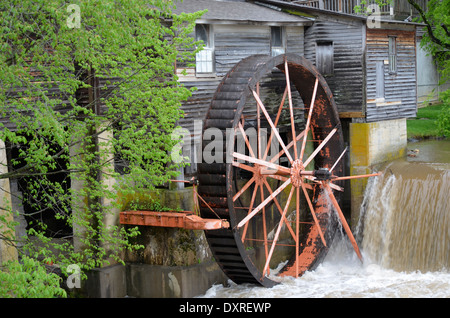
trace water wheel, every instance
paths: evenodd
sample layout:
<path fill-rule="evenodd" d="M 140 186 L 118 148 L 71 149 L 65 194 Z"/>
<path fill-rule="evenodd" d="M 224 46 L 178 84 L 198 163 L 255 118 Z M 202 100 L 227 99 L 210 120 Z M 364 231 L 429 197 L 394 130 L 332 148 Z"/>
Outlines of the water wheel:
<path fill-rule="evenodd" d="M 199 204 L 201 216 L 207 218 L 218 216 L 230 222 L 230 228 L 205 232 L 215 259 L 226 275 L 236 283 L 252 283 L 270 287 L 277 283 L 272 274 L 278 266 L 280 276 L 288 275 L 297 277 L 318 265 L 325 255 L 332 240 L 340 219 L 359 256 L 359 251 L 338 204 L 342 190 L 342 184 L 344 168 L 342 157 L 345 153 L 342 130 L 336 106 L 327 83 L 315 67 L 302 56 L 287 54 L 275 57 L 255 55 L 242 60 L 223 78 L 214 95 L 203 128 L 203 162 L 198 166 L 199 193 L 205 200 Z"/>

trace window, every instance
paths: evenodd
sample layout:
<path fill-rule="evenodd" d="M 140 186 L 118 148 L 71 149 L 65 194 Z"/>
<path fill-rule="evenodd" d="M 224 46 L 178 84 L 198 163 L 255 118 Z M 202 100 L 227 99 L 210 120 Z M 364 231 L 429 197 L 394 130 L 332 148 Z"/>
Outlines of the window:
<path fill-rule="evenodd" d="M 322 75 L 333 75 L 334 71 L 334 48 L 332 42 L 316 42 L 316 66 Z"/>
<path fill-rule="evenodd" d="M 213 47 L 211 39 L 210 29 L 209 25 L 202 24 L 198 24 L 195 28 L 195 35 L 196 41 L 202 41 L 204 45 L 203 50 L 196 54 L 196 74 L 207 73 L 212 73 L 214 70 Z"/>
<path fill-rule="evenodd" d="M 272 26 L 271 29 L 271 54 L 272 56 L 276 56 L 282 54 L 284 54 L 286 50 L 285 49 L 284 31 L 283 27 L 277 26 Z"/>
<path fill-rule="evenodd" d="M 394 36 L 390 36 L 388 37 L 389 41 L 389 73 L 396 73 L 397 71 L 397 54 L 396 41 L 396 37 Z"/>
<path fill-rule="evenodd" d="M 377 61 L 376 64 L 376 97 L 377 99 L 386 97 L 385 96 L 385 90 L 384 71 L 384 61 Z"/>

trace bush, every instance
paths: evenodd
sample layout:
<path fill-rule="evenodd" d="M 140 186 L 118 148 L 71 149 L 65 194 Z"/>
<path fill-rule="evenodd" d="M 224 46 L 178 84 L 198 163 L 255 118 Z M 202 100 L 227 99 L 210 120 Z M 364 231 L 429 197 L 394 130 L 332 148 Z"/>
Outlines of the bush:
<path fill-rule="evenodd" d="M 20 262 L 16 261 L 11 261 L 4 263 L 1 271 L 0 272 L 0 298 L 44 298 L 67 297 L 66 291 L 60 287 L 61 278 L 57 275 L 53 273 L 48 273 L 44 265 L 34 259 L 24 256 Z"/>
<path fill-rule="evenodd" d="M 443 92 L 440 97 L 444 104 L 443 105 L 442 110 L 439 115 L 437 121 L 439 132 L 447 137 L 450 136 L 450 90 L 446 90 L 448 91 Z"/>

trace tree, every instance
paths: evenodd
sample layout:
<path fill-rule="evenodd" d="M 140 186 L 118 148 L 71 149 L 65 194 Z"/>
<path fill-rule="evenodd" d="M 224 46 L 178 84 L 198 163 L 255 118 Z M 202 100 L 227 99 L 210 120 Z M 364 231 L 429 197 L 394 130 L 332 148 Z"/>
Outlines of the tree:
<path fill-rule="evenodd" d="M 426 31 L 420 43 L 423 48 L 432 55 L 437 63 L 439 72 L 441 76 L 439 85 L 445 84 L 450 78 L 450 34 L 449 30 L 450 26 L 450 0 L 430 0 L 427 5 L 427 10 L 424 11 L 414 0 L 406 0 L 419 12 L 419 21 L 425 24 Z M 438 119 L 438 125 L 441 133 L 448 136 L 450 132 L 450 89 L 442 92 L 439 97 L 444 104 L 443 109 Z"/>
<path fill-rule="evenodd" d="M 421 45 L 436 58 L 441 68 L 442 80 L 444 82 L 448 81 L 450 74 L 450 34 L 449 30 L 450 26 L 450 0 L 430 0 L 425 11 L 413 0 L 407 0 L 411 5 L 419 14 L 419 21 L 425 24 L 426 31 L 427 31 L 422 39 Z"/>
<path fill-rule="evenodd" d="M 162 0 L 104 0 L 82 1 L 45 0 L 33 1 L 4 0 L 0 4 L 0 139 L 5 142 L 5 149 L 10 155 L 7 172 L 0 174 L 0 179 L 16 179 L 22 186 L 23 196 L 19 198 L 24 204 L 29 225 L 28 239 L 20 243 L 20 250 L 35 259 L 60 264 L 63 271 L 68 264 L 77 263 L 85 270 L 105 265 L 111 260 L 121 261 L 120 256 L 123 249 L 135 249 L 140 247 L 129 243 L 129 238 L 138 234 L 137 229 L 124 229 L 107 218 L 118 207 L 117 197 L 131 195 L 137 191 L 164 183 L 175 175 L 177 166 L 170 161 L 170 152 L 175 142 L 170 135 L 181 115 L 180 102 L 190 97 L 191 91 L 178 83 L 173 69 L 177 62 L 187 62 L 193 59 L 196 44 L 188 36 L 193 29 L 195 20 L 203 13 L 175 15 L 171 13 L 175 2 Z M 0 233 L 10 233 L 13 227 L 0 219 Z M 68 225 L 69 233 L 57 234 L 60 224 Z M 43 219 L 49 216 L 58 225 L 56 230 Z M 2 209 L 14 213 L 9 204 L 0 203 Z M 117 169 L 117 162 L 123 163 L 122 169 Z M 12 236 L 4 235 L 5 240 Z"/>
<path fill-rule="evenodd" d="M 428 39 L 424 42 L 431 42 L 436 45 L 440 47 L 440 50 L 445 49 L 450 51 L 450 33 L 448 29 L 450 26 L 450 19 L 449 15 L 450 11 L 450 0 L 433 0 L 429 1 L 427 6 L 427 10 L 425 11 L 413 0 L 407 0 L 411 5 L 419 13 L 421 22 L 425 23 L 426 26 Z"/>

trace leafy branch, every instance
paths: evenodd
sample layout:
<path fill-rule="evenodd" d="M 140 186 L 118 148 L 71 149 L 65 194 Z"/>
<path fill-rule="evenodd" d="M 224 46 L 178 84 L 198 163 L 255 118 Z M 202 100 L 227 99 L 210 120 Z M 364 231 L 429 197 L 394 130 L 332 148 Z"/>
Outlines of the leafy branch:
<path fill-rule="evenodd" d="M 445 41 L 440 38 L 436 36 L 435 31 L 437 26 L 441 27 L 445 32 L 446 38 L 450 37 L 450 34 L 447 25 L 444 23 L 440 23 L 436 26 L 427 16 L 427 15 L 417 3 L 413 0 L 407 0 L 409 4 L 417 10 L 423 22 L 425 23 L 429 37 L 430 37 L 431 41 L 445 49 L 450 50 L 450 44 L 447 38 L 447 41 Z"/>

